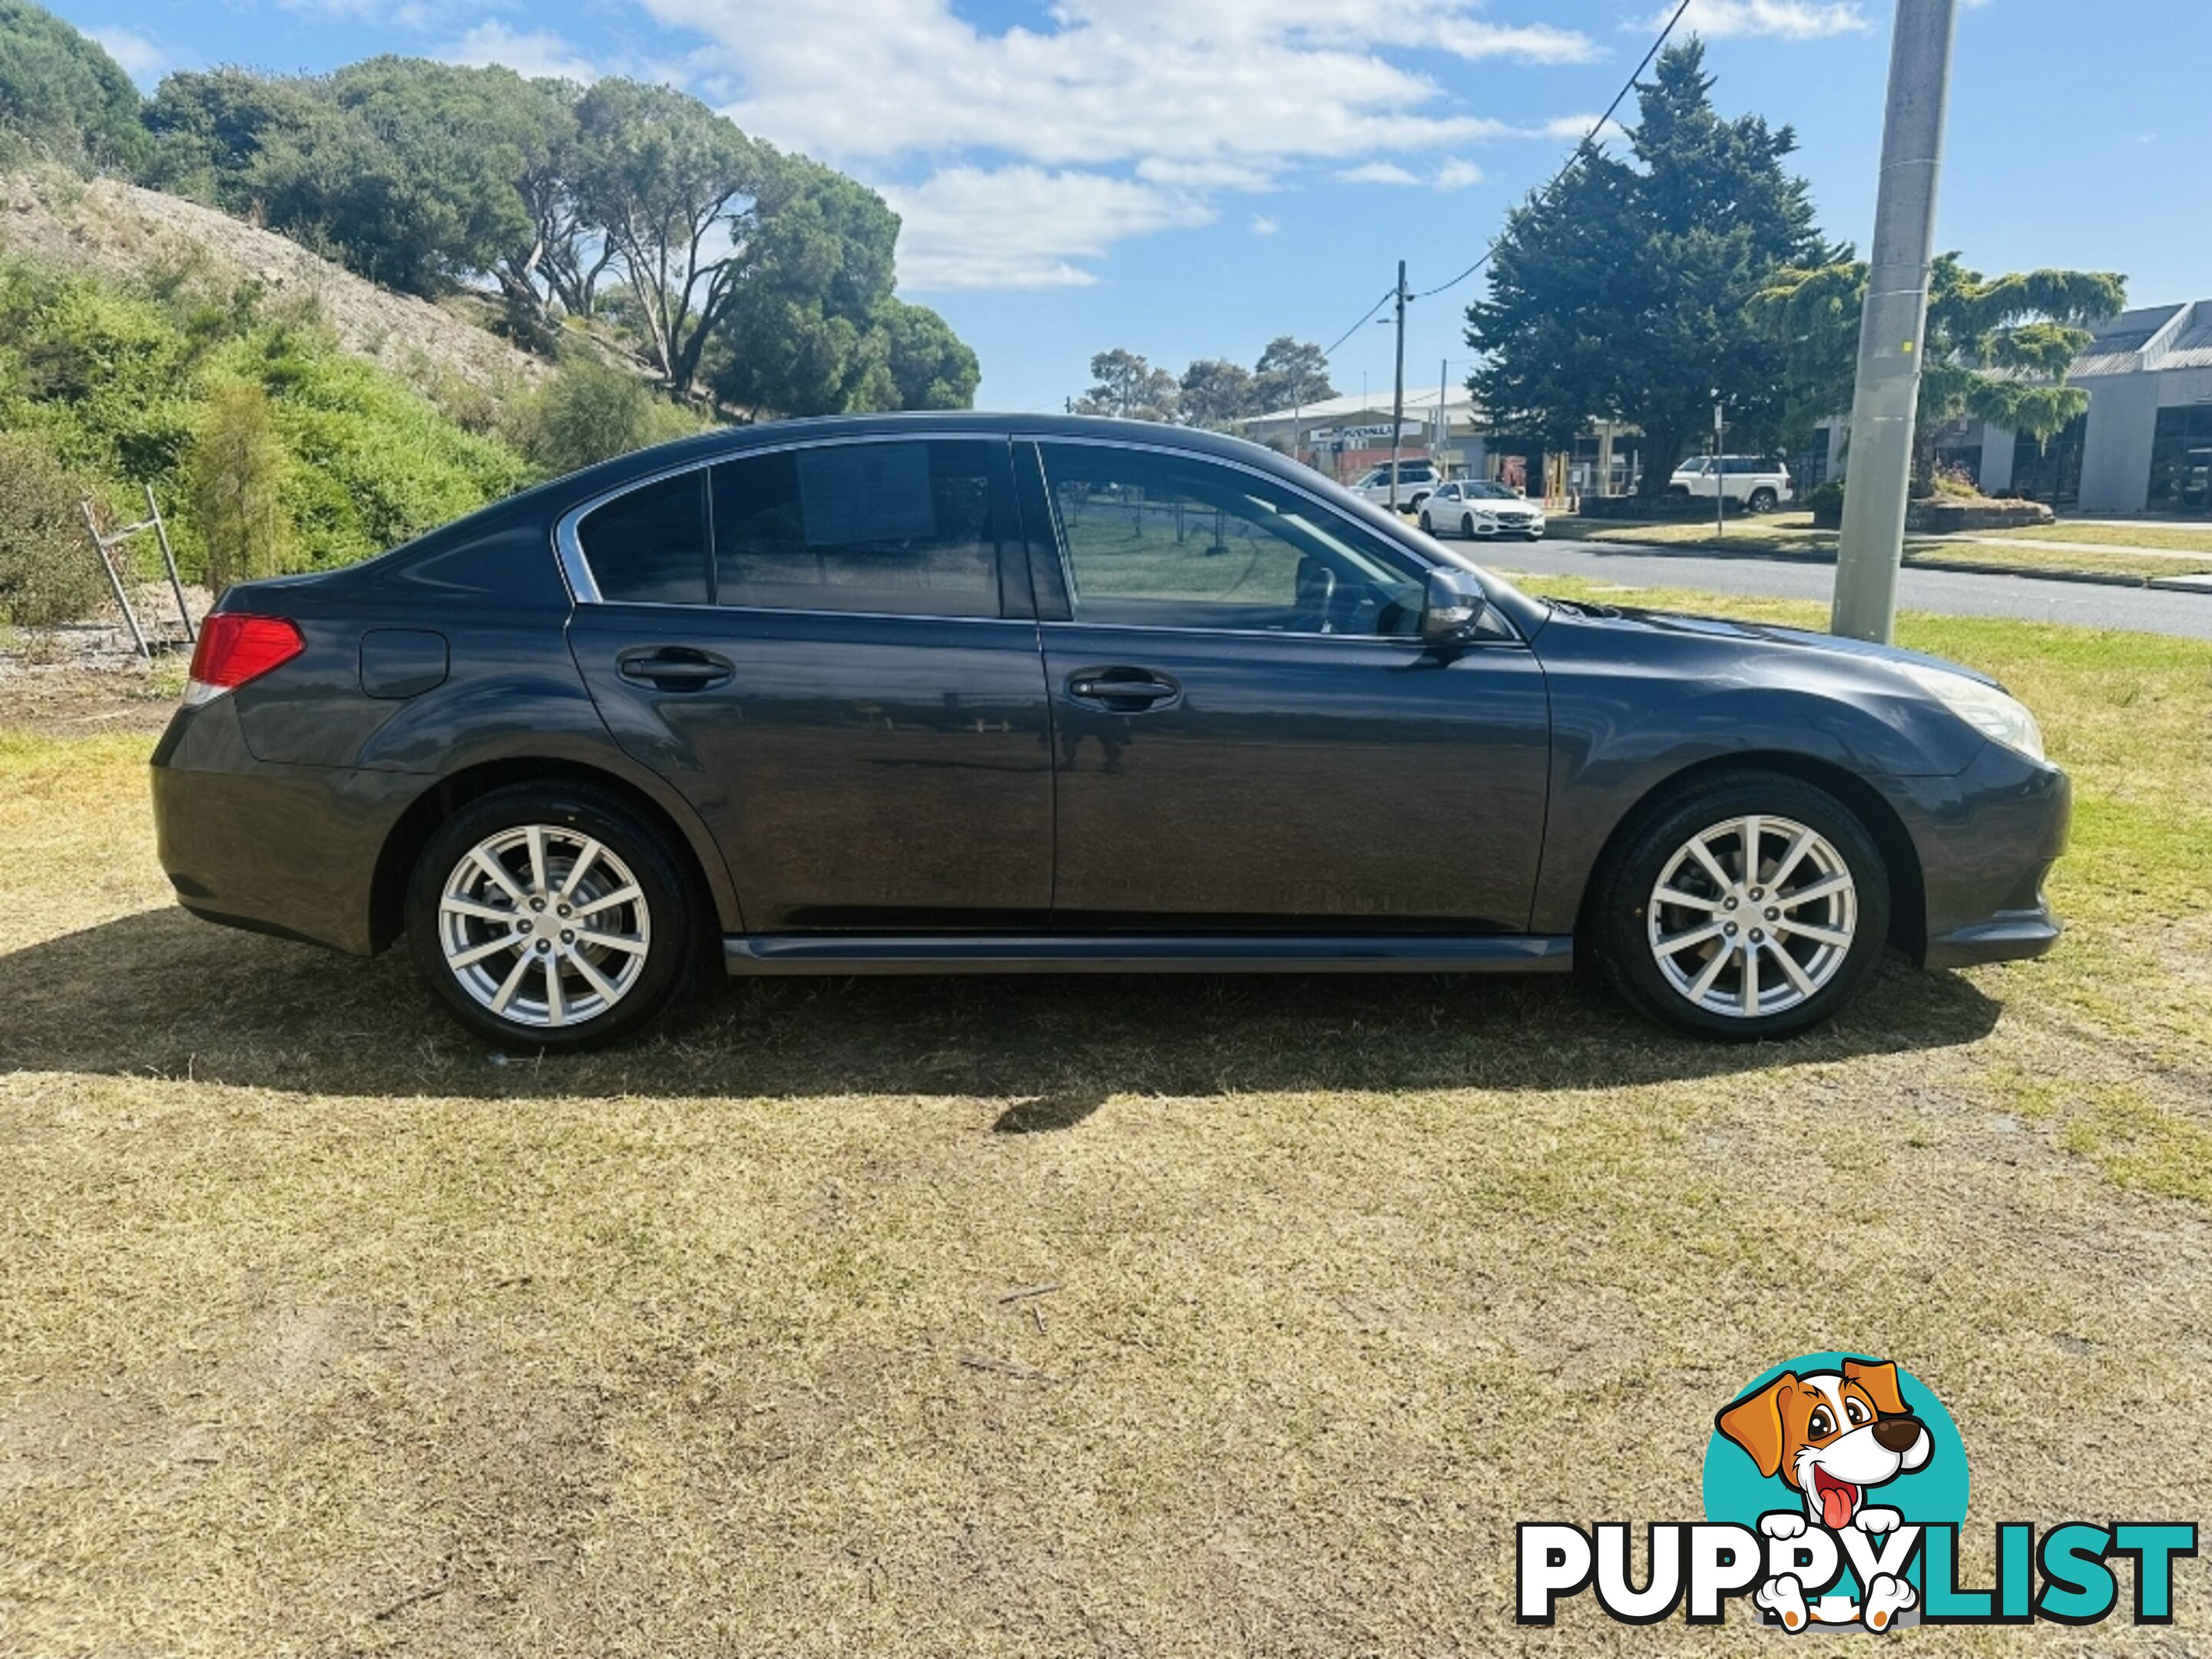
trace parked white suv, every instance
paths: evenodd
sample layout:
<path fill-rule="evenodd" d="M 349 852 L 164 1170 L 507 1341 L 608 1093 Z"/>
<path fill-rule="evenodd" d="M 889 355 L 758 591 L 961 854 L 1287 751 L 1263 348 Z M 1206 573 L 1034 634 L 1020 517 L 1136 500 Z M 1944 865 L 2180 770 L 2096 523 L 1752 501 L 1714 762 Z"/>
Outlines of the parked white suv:
<path fill-rule="evenodd" d="M 1401 510 L 1416 511 L 1435 489 L 1439 479 L 1436 465 L 1425 459 L 1407 459 L 1399 461 L 1397 505 Z M 1350 487 L 1353 493 L 1373 504 L 1389 506 L 1390 500 L 1390 468 L 1388 463 L 1376 466 Z"/>
<path fill-rule="evenodd" d="M 1669 493 L 1712 499 L 1723 492 L 1728 501 L 1742 505 L 1753 513 L 1765 513 L 1794 498 L 1792 481 L 1784 464 L 1747 456 L 1724 456 L 1717 458 L 1703 456 L 1688 459 L 1671 474 Z"/>

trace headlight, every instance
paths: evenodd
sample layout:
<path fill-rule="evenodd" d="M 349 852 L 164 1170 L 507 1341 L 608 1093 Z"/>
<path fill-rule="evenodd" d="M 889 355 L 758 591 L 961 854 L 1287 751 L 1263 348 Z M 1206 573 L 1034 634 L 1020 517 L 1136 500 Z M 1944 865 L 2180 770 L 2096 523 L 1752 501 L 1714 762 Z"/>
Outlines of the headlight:
<path fill-rule="evenodd" d="M 1954 672 L 1908 662 L 1896 665 L 1917 684 L 1988 738 L 2039 761 L 2045 758 L 2040 728 L 2032 713 L 2020 702 L 1992 685 Z"/>

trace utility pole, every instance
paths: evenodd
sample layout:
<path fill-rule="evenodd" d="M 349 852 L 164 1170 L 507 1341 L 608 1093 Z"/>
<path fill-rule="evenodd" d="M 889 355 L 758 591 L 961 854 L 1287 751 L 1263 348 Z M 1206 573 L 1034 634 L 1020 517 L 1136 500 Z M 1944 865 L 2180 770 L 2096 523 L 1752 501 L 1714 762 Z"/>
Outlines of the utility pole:
<path fill-rule="evenodd" d="M 1862 323 L 1850 435 L 1851 447 L 1832 614 L 1832 633 L 1886 643 L 1892 640 L 1910 483 L 1937 190 L 1957 0 L 1897 0 L 1875 228 Z"/>
<path fill-rule="evenodd" d="M 1448 467 L 1449 443 L 1449 427 L 1445 407 L 1449 380 L 1449 359 L 1440 360 L 1439 396 L 1437 411 L 1436 461 L 1437 467 L 1437 480 L 1441 482 Z"/>
<path fill-rule="evenodd" d="M 1395 373 L 1391 436 L 1389 505 L 1393 513 L 1397 510 L 1401 447 L 1402 434 L 1404 394 L 1405 319 L 1408 297 L 1405 260 L 1398 261 L 1395 292 Z"/>
<path fill-rule="evenodd" d="M 1716 487 L 1716 538 L 1725 538 L 1725 471 L 1723 459 L 1725 425 L 1723 404 L 1717 396 L 1713 410 L 1713 465 Z"/>

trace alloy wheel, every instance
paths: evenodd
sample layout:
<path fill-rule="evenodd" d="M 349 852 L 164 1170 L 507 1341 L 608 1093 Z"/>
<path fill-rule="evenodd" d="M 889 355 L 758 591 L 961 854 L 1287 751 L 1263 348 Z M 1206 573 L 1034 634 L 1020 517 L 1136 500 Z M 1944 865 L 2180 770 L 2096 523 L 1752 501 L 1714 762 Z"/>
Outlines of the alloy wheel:
<path fill-rule="evenodd" d="M 1786 817 L 1750 813 L 1715 824 L 1690 837 L 1663 866 L 1646 906 L 1649 946 L 1666 982 L 1691 1004 L 1714 1014 L 1747 1020 L 1790 1010 L 1814 996 L 1837 976 L 1850 953 L 1858 920 L 1857 888 L 1849 866 L 1832 843 L 1815 830 Z"/>
<path fill-rule="evenodd" d="M 532 823 L 501 831 L 479 842 L 453 866 L 439 898 L 438 941 L 447 968 L 471 998 L 514 1025 L 550 1029 L 577 1025 L 605 1015 L 629 993 L 644 970 L 652 947 L 651 917 L 643 891 L 623 860 L 599 840 L 571 827 Z"/>

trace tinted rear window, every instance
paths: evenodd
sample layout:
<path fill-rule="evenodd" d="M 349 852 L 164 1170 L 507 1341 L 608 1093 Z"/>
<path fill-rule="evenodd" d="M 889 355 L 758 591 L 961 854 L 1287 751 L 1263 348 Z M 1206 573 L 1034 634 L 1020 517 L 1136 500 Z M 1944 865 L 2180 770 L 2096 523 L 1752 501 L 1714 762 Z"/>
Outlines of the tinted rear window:
<path fill-rule="evenodd" d="M 695 471 L 633 490 L 592 511 L 580 521 L 577 535 L 603 599 L 611 602 L 702 604 L 708 601 L 708 562 L 704 514 L 706 472 Z"/>
<path fill-rule="evenodd" d="M 830 445 L 725 462 L 713 469 L 719 602 L 740 606 L 962 617 L 1000 616 L 996 512 L 988 444 L 966 441 L 904 441 Z"/>

